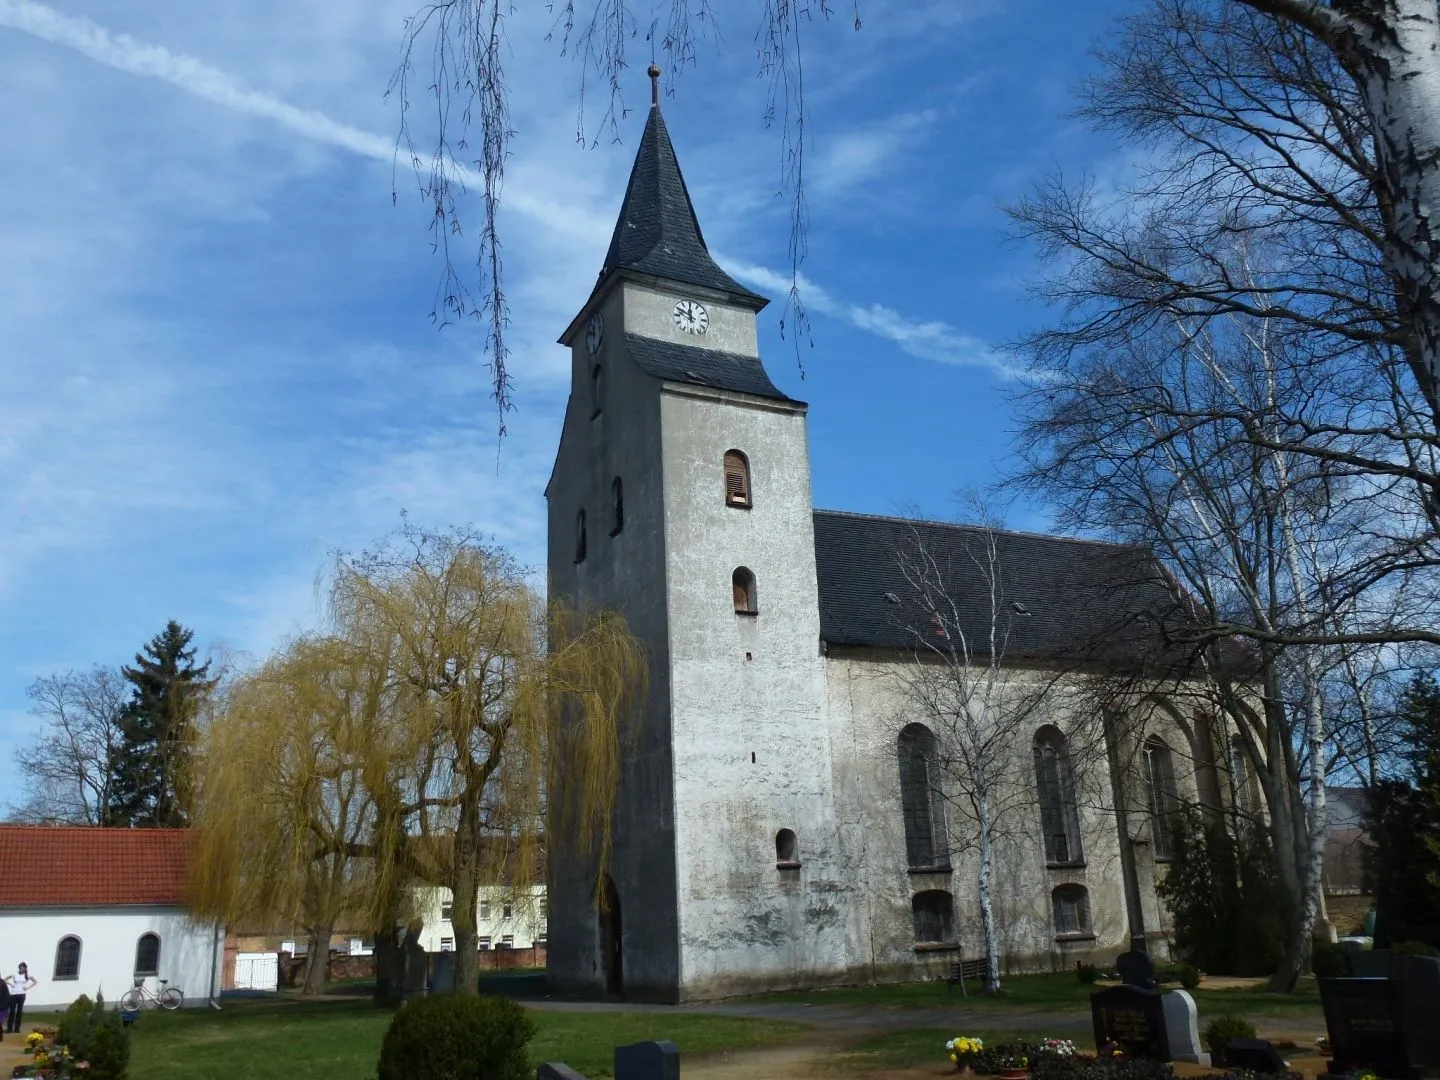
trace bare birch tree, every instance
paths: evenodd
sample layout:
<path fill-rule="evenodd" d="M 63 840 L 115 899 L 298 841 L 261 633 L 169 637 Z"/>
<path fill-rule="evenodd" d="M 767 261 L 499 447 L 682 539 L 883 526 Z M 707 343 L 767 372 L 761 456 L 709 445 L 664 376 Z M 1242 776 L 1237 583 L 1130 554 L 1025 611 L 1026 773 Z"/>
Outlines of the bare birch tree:
<path fill-rule="evenodd" d="M 997 541 L 997 526 L 977 504 L 981 524 L 969 528 L 917 522 L 910 530 L 909 542 L 896 554 L 909 591 L 901 603 L 919 616 L 904 627 L 913 644 L 910 661 L 902 676 L 908 716 L 918 717 L 934 735 L 934 772 L 927 776 L 932 795 L 955 809 L 961 827 L 947 826 L 942 841 L 950 853 L 975 851 L 976 885 L 985 953 L 987 992 L 1000 991 L 1000 918 L 995 900 L 998 849 L 1005 844 L 1019 851 L 1033 851 L 1043 829 L 1057 827 L 1069 833 L 1079 826 L 1036 821 L 1036 767 L 1031 744 L 1042 723 L 1063 723 L 1072 748 L 1093 743 L 1094 737 L 1067 724 L 1058 706 L 1060 670 L 1021 665 L 1007 655 L 1012 621 L 1022 617 L 1008 592 Z M 1056 792 L 1064 813 L 1073 811 L 1074 791 Z M 1054 778 L 1057 785 L 1072 783 L 1076 760 Z"/>

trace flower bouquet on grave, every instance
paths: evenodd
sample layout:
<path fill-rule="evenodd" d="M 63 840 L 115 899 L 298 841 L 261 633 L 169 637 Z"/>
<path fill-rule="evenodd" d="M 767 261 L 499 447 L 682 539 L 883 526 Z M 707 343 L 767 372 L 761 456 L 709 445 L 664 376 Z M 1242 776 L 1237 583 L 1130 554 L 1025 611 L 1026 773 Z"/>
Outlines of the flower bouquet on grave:
<path fill-rule="evenodd" d="M 1027 1077 L 1030 1061 L 1028 1048 L 1022 1045 L 1003 1048 L 997 1062 L 998 1074 L 1002 1080 L 1023 1080 Z"/>
<path fill-rule="evenodd" d="M 958 1071 L 965 1074 L 973 1074 L 973 1066 L 975 1059 L 985 1050 L 982 1039 L 963 1036 L 958 1036 L 946 1042 L 945 1046 L 950 1062 L 955 1065 Z"/>
<path fill-rule="evenodd" d="M 1063 1057 L 1073 1057 L 1079 1052 L 1073 1040 L 1045 1038 L 1034 1049 L 1034 1053 Z"/>

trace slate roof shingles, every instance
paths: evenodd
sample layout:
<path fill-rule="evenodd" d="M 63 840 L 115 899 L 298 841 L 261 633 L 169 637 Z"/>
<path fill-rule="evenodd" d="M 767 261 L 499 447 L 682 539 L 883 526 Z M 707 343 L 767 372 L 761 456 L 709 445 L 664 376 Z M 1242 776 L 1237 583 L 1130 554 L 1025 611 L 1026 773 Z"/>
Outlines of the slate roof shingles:
<path fill-rule="evenodd" d="M 667 381 L 694 384 L 788 402 L 794 401 L 780 391 L 769 378 L 759 357 L 732 353 L 702 347 L 682 345 L 629 333 L 624 336 L 629 353 L 638 366 L 648 374 Z"/>
<path fill-rule="evenodd" d="M 55 907 L 182 906 L 194 834 L 184 829 L 121 829 L 72 826 L 0 826 L 0 908 Z"/>
<path fill-rule="evenodd" d="M 1001 592 L 997 619 L 1006 657 L 1124 660 L 1175 658 L 1174 650 L 1165 647 L 1162 627 L 1184 613 L 1159 564 L 1144 550 L 1123 545 L 997 530 L 995 535 Z M 986 562 L 983 531 L 977 527 L 817 510 L 813 515 L 822 640 L 830 644 L 909 649 L 917 644 L 916 631 L 926 632 L 931 625 L 914 586 L 907 581 L 900 562 L 922 546 L 937 560 L 946 579 L 944 593 L 960 607 L 960 627 L 974 650 L 987 651 L 992 616 L 988 588 L 981 566 Z"/>

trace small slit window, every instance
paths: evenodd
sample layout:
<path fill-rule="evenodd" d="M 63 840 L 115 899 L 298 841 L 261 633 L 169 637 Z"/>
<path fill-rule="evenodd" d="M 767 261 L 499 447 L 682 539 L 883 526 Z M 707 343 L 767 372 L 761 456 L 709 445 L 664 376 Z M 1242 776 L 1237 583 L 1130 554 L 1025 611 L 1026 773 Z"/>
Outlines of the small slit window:
<path fill-rule="evenodd" d="M 135 977 L 154 976 L 158 975 L 161 942 L 159 936 L 151 931 L 140 936 L 137 942 L 134 973 Z"/>
<path fill-rule="evenodd" d="M 61 938 L 57 945 L 53 976 L 53 980 L 71 980 L 78 979 L 81 949 L 81 941 L 77 936 L 68 935 Z"/>
<path fill-rule="evenodd" d="M 796 835 L 792 829 L 784 828 L 778 831 L 775 838 L 776 856 L 777 867 L 783 869 L 792 869 L 800 866 Z"/>
<path fill-rule="evenodd" d="M 577 513 L 575 556 L 574 560 L 577 564 L 585 560 L 587 552 L 587 536 L 586 515 L 583 508 Z"/>
<path fill-rule="evenodd" d="M 592 418 L 600 415 L 603 405 L 603 372 L 601 364 L 595 364 L 592 369 L 590 390 L 591 394 Z"/>
<path fill-rule="evenodd" d="M 617 476 L 612 483 L 612 525 L 611 532 L 612 536 L 619 534 L 624 526 L 624 510 L 623 487 L 621 478 Z"/>
<path fill-rule="evenodd" d="M 754 573 L 744 566 L 735 569 L 732 575 L 734 609 L 737 614 L 754 615 L 758 612 L 756 592 L 756 581 Z"/>
<path fill-rule="evenodd" d="M 751 484 L 748 460 L 744 454 L 737 450 L 729 450 L 724 456 L 725 492 L 725 501 L 728 506 L 746 508 L 751 507 Z"/>
<path fill-rule="evenodd" d="M 1056 937 L 1087 935 L 1091 933 L 1091 922 L 1087 890 L 1082 885 L 1068 884 L 1056 888 L 1052 893 L 1052 904 Z"/>

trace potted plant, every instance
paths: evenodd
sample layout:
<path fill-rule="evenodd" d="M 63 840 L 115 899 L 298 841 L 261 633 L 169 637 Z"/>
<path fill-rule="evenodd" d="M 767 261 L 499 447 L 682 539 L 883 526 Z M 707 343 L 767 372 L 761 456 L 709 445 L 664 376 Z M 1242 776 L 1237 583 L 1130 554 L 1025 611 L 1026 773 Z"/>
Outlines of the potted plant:
<path fill-rule="evenodd" d="M 1029 1059 L 1028 1055 L 1022 1047 L 1007 1048 L 1001 1055 L 998 1063 L 1000 1080 L 1024 1080 L 1028 1077 Z"/>
<path fill-rule="evenodd" d="M 958 1072 L 968 1075 L 973 1075 L 973 1062 L 984 1050 L 983 1040 L 971 1037 L 958 1036 L 947 1041 L 945 1045 L 950 1062 L 956 1066 Z"/>

